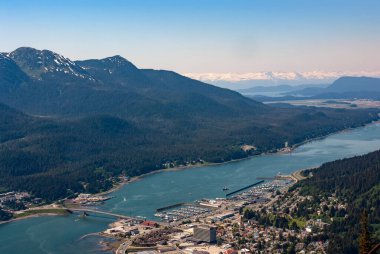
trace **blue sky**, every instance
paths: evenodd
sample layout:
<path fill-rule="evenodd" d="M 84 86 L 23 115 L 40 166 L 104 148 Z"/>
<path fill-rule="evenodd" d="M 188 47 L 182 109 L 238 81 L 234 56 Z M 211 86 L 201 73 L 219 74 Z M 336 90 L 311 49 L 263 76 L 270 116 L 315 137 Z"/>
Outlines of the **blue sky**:
<path fill-rule="evenodd" d="M 288 71 L 311 71 L 315 70 L 334 71 L 380 71 L 380 1 L 376 0 L 202 0 L 76 0 L 48 1 L 14 0 L 10 1 L 0 0 L 0 51 L 11 51 L 20 46 L 29 46 L 41 49 L 50 49 L 73 59 L 99 58 L 120 54 L 134 63 L 139 67 L 174 70 L 182 73 L 191 72 L 219 72 Z"/>

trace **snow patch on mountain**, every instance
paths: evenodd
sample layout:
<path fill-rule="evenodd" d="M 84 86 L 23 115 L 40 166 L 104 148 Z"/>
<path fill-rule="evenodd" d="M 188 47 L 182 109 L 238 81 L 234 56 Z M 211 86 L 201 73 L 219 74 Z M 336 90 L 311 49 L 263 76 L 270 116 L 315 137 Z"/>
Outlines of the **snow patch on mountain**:
<path fill-rule="evenodd" d="M 238 73 L 188 73 L 182 74 L 188 77 L 206 82 L 214 82 L 218 81 L 235 82 L 255 80 L 270 81 L 279 81 L 283 80 L 287 81 L 312 80 L 322 80 L 320 81 L 336 79 L 342 76 L 367 76 L 380 77 L 380 71 L 373 71 L 341 72 L 312 71 L 308 72 L 260 72 Z"/>
<path fill-rule="evenodd" d="M 47 50 L 38 50 L 30 48 L 20 48 L 8 54 L 8 56 L 21 66 L 29 75 L 35 78 L 40 79 L 42 74 L 51 73 L 60 73 L 94 81 L 95 79 L 90 75 L 81 67 L 77 65 L 69 59 L 62 56 L 54 52 Z"/>

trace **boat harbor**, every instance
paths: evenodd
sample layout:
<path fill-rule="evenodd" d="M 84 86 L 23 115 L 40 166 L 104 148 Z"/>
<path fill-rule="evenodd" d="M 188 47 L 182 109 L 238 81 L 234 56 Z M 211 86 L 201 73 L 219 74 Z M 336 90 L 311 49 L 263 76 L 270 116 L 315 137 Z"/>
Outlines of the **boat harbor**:
<path fill-rule="evenodd" d="M 194 217 L 202 215 L 204 215 L 211 212 L 213 210 L 212 209 L 200 206 L 195 203 L 192 205 L 184 205 L 179 208 L 173 209 L 169 209 L 165 211 L 161 210 L 154 215 L 159 218 L 163 221 L 170 222 L 174 222 L 179 220 L 183 220 Z M 177 207 L 179 206 L 174 206 Z"/>

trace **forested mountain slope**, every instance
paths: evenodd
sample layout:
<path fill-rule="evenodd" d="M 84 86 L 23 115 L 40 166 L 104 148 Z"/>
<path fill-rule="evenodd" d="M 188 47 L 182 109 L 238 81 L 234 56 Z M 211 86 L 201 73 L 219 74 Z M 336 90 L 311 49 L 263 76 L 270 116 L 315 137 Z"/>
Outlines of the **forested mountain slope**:
<path fill-rule="evenodd" d="M 302 188 L 301 194 L 314 196 L 323 195 L 329 196 L 333 194 L 341 201 L 348 203 L 346 218 L 336 218 L 328 228 L 326 232 L 330 239 L 329 248 L 329 253 L 358 253 L 358 244 L 360 229 L 360 216 L 365 209 L 368 213 L 369 222 L 371 226 L 370 230 L 374 232 L 374 237 L 380 242 L 380 150 L 368 154 L 327 163 L 316 170 L 312 170 L 313 176 L 299 183 Z"/>
<path fill-rule="evenodd" d="M 72 61 L 51 51 L 28 48 L 20 48 L 12 52 L 0 54 L 0 103 L 0 150 L 0 188 L 10 190 L 27 190 L 38 196 L 51 200 L 63 197 L 73 192 L 94 192 L 111 188 L 111 178 L 123 173 L 132 176 L 163 168 L 169 165 L 174 166 L 190 164 L 198 161 L 221 162 L 282 148 L 287 140 L 291 145 L 346 128 L 360 126 L 378 118 L 378 110 L 344 110 L 317 108 L 273 108 L 245 97 L 236 92 L 220 88 L 187 78 L 171 71 L 141 70 L 122 57 L 116 56 L 98 60 Z M 245 152 L 240 147 L 246 143 L 258 149 Z"/>

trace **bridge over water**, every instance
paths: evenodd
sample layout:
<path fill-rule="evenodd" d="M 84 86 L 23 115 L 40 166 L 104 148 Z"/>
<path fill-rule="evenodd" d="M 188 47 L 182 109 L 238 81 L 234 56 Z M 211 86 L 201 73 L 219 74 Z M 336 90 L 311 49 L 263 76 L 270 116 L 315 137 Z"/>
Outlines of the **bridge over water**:
<path fill-rule="evenodd" d="M 85 208 L 69 208 L 68 211 L 77 212 L 82 212 L 87 214 L 88 213 L 94 213 L 98 214 L 107 215 L 113 217 L 115 217 L 119 219 L 132 220 L 143 221 L 143 219 L 141 218 L 137 218 L 129 216 L 127 216 L 110 212 L 100 210 Z"/>
<path fill-rule="evenodd" d="M 82 212 L 85 214 L 92 213 L 106 215 L 117 218 L 118 219 L 123 219 L 131 221 L 136 221 L 143 222 L 145 219 L 141 217 L 137 217 L 127 216 L 110 212 L 106 211 L 99 210 L 87 208 L 67 208 L 66 210 L 73 212 Z M 169 226 L 172 224 L 168 223 L 159 221 L 155 221 L 158 225 L 163 226 Z"/>

